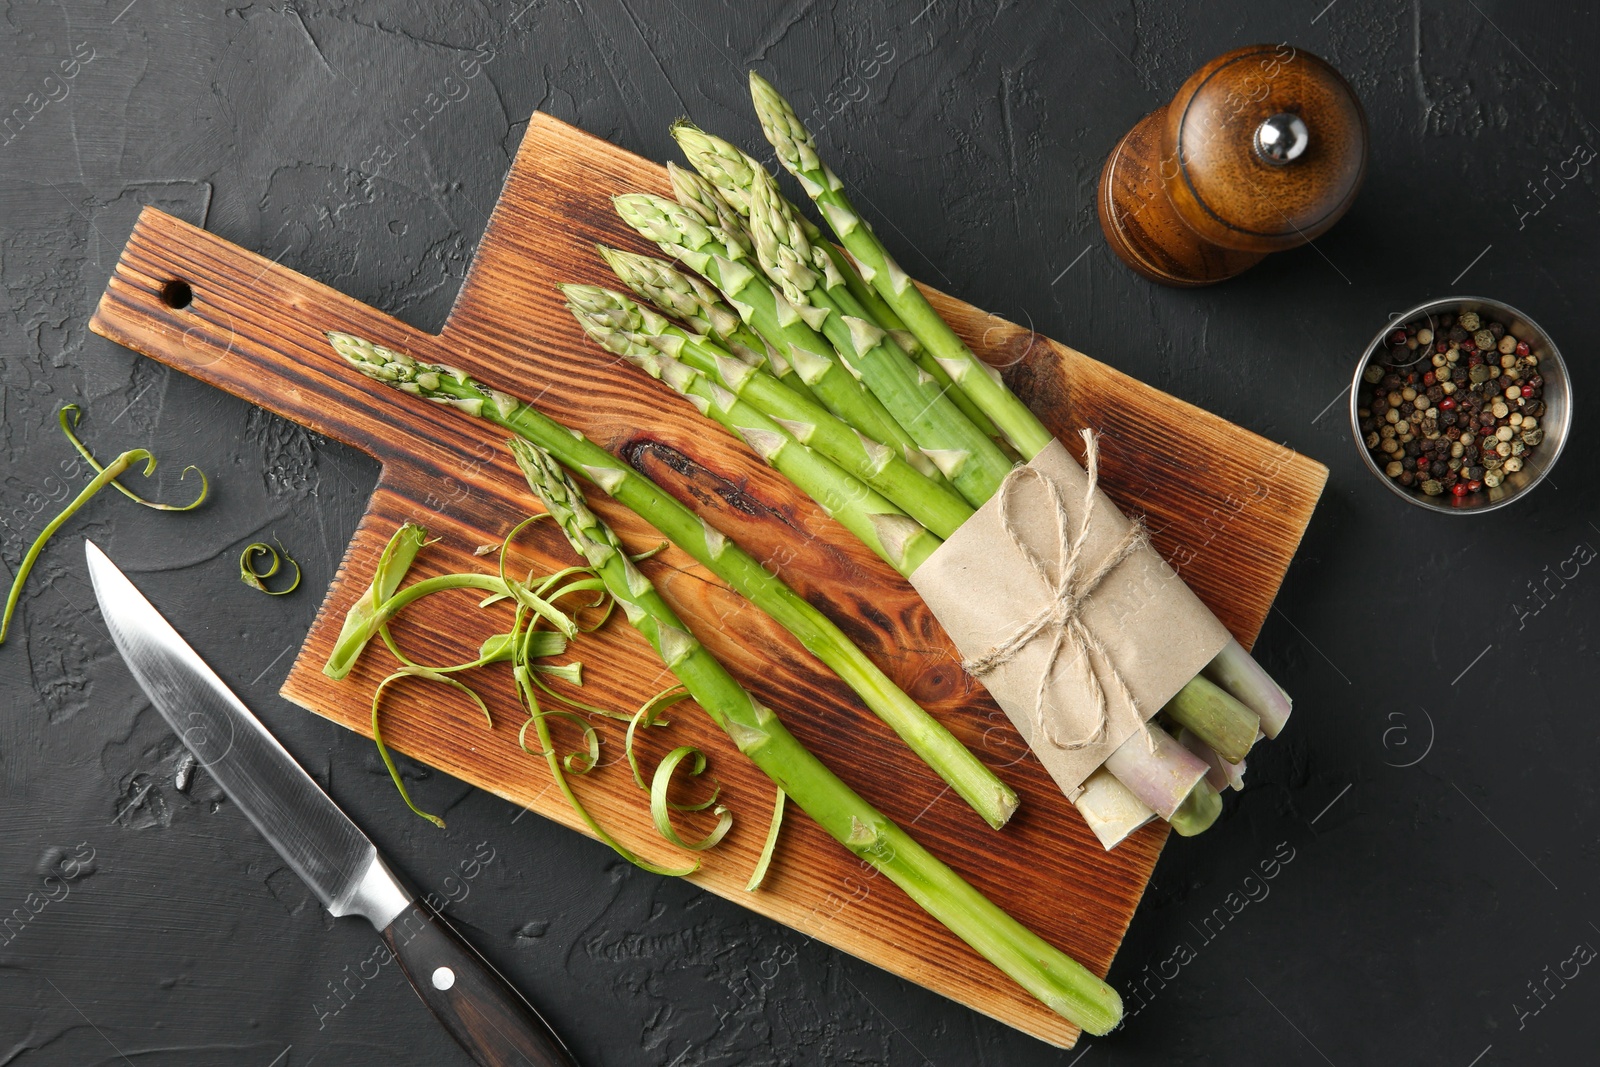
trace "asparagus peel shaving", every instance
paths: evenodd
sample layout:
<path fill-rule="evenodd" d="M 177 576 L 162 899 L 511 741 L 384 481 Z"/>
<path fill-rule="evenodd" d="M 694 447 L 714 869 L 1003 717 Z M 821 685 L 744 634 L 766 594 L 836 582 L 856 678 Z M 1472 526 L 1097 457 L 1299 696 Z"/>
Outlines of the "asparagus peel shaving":
<path fill-rule="evenodd" d="M 26 552 L 14 576 L 0 619 L 0 643 L 4 642 L 23 587 L 46 543 L 73 515 L 102 489 L 140 461 L 146 462 L 144 476 L 149 477 L 156 469 L 156 459 L 147 451 L 140 448 L 123 452 L 108 465 L 100 469 L 96 475 L 64 509 L 47 524 Z"/>
<path fill-rule="evenodd" d="M 302 573 L 299 564 L 283 550 L 281 544 L 276 548 L 263 542 L 258 542 L 247 545 L 240 558 L 240 578 L 243 583 L 270 596 L 280 596 L 293 592 L 300 584 Z M 294 568 L 294 578 L 288 586 L 275 590 L 268 588 L 264 581 L 278 574 L 285 560 Z"/>
<path fill-rule="evenodd" d="M 114 478 L 109 483 L 126 497 L 146 507 L 156 510 L 180 512 L 192 510 L 204 502 L 209 492 L 209 484 L 203 470 L 191 464 L 180 471 L 180 480 L 185 479 L 191 470 L 199 476 L 200 486 L 195 499 L 186 505 L 178 505 L 148 500 L 128 488 Z M 92 469 L 99 473 L 105 469 L 75 432 L 81 417 L 81 410 L 77 404 L 63 405 L 58 415 L 60 426 L 66 437 Z"/>
<path fill-rule="evenodd" d="M 48 522 L 25 552 L 11 583 L 0 618 L 0 644 L 4 643 L 26 581 L 46 544 L 65 523 L 107 485 L 111 485 L 136 502 L 156 510 L 187 511 L 199 506 L 208 496 L 209 484 L 203 472 L 192 466 L 185 468 L 180 478 L 193 469 L 199 474 L 201 483 L 197 498 L 188 505 L 180 506 L 150 501 L 122 485 L 117 479 L 141 461 L 146 463 L 142 475 L 147 478 L 155 472 L 158 462 L 145 448 L 123 451 L 108 465 L 101 465 L 74 431 L 82 415 L 76 404 L 64 405 L 59 414 L 59 424 L 67 439 L 95 472 L 95 476 L 63 510 Z"/>
<path fill-rule="evenodd" d="M 948 731 L 889 679 L 835 624 L 758 561 L 654 483 L 606 451 L 510 395 L 481 385 L 464 373 L 426 362 L 347 334 L 332 332 L 328 337 L 334 349 L 356 369 L 376 381 L 425 399 L 445 404 L 467 417 L 481 418 L 547 450 L 571 470 L 593 482 L 622 505 L 629 508 L 795 636 L 808 651 L 829 667 L 993 828 L 1003 826 L 1017 807 L 1018 797 Z"/>
<path fill-rule="evenodd" d="M 649 581 L 628 560 L 614 534 L 589 511 L 577 489 L 552 456 L 519 440 L 511 444 L 523 469 L 578 553 L 595 566 L 632 625 L 642 634 L 707 715 L 727 733 L 736 746 L 839 843 L 903 888 L 917 903 L 1049 1007 L 1091 1033 L 1105 1034 L 1121 1020 L 1120 999 L 1110 986 L 1003 912 L 843 783 L 795 739 L 772 711 L 756 701 L 694 637 Z"/>

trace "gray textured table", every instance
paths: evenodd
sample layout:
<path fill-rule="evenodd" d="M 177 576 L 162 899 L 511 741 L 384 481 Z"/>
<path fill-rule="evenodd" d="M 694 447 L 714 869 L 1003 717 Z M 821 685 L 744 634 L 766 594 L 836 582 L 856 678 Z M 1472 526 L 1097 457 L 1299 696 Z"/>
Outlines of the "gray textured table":
<path fill-rule="evenodd" d="M 6 581 L 38 527 L 83 480 L 55 427 L 55 410 L 77 401 L 101 450 L 147 443 L 164 459 L 167 489 L 187 461 L 213 474 L 213 500 L 197 514 L 170 517 L 102 496 L 46 551 L 0 659 L 0 1065 L 421 1065 L 465 1062 L 358 923 L 333 923 L 183 752 L 125 674 L 94 611 L 77 538 L 92 535 L 161 600 L 286 744 L 417 881 L 446 895 L 473 937 L 547 1011 L 587 1064 L 1440 1064 L 1588 1063 L 1596 1037 L 1592 880 L 1598 863 L 1592 680 L 1600 581 L 1585 562 L 1600 542 L 1589 419 L 1599 223 L 1594 171 L 1533 187 L 1594 153 L 1596 19 L 1529 4 L 1426 2 L 989 5 L 918 0 L 891 10 L 796 0 L 775 11 L 686 0 L 523 0 L 444 17 L 419 4 L 187 6 L 162 0 L 9 4 L 0 24 L 0 403 L 0 550 Z M 1063 1054 L 696 890 L 631 869 L 601 847 L 414 764 L 406 772 L 424 805 L 450 819 L 442 834 L 404 812 L 369 744 L 274 696 L 377 475 L 370 462 L 86 333 L 84 326 L 140 206 L 153 203 L 428 329 L 442 323 L 529 113 L 540 108 L 645 155 L 674 158 L 665 127 L 677 114 L 755 142 L 742 73 L 753 65 L 830 117 L 818 137 L 912 272 L 1319 459 L 1334 471 L 1325 499 L 1261 641 L 1262 658 L 1299 700 L 1291 728 L 1250 762 L 1249 786 L 1208 835 L 1170 844 L 1111 976 L 1131 1006 L 1126 1028 Z M 1230 284 L 1192 293 L 1153 288 L 1109 257 L 1094 218 L 1094 187 L 1105 151 L 1208 57 L 1242 43 L 1283 40 L 1326 56 L 1364 97 L 1374 138 L 1368 184 L 1350 216 L 1324 238 Z M 1567 459 L 1524 505 L 1485 517 L 1449 522 L 1406 507 L 1368 477 L 1350 443 L 1340 398 L 1360 348 L 1390 312 L 1453 290 L 1495 295 L 1532 313 L 1565 348 L 1581 403 Z M 268 600 L 236 580 L 243 544 L 279 538 L 306 566 L 302 591 Z"/>

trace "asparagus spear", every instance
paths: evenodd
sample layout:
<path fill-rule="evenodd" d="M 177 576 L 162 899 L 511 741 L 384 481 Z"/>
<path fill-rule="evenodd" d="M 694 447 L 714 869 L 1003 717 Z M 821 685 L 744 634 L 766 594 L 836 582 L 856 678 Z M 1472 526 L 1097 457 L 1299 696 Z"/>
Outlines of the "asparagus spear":
<path fill-rule="evenodd" d="M 832 241 L 822 239 L 822 231 L 791 204 L 790 209 L 808 241 L 822 249 L 852 294 L 866 308 L 870 319 L 888 333 L 947 393 L 966 417 L 988 437 L 998 437 L 1001 432 L 934 358 L 890 306 L 861 276 L 855 265 Z M 717 189 L 718 199 L 746 218 L 750 215 L 750 188 L 761 165 L 738 147 L 682 118 L 672 125 L 672 136 L 695 169 Z M 669 172 L 675 169 L 667 162 Z"/>
<path fill-rule="evenodd" d="M 1167 818 L 1172 817 L 1206 774 L 1206 765 L 1152 724 L 1149 739 L 1140 733 L 1129 738 L 1107 760 L 1105 768 L 1126 786 L 1129 796 L 1115 797 L 1112 785 L 1079 797 L 1078 805 L 1095 827 L 1115 822 L 1132 807 L 1132 797 Z M 689 355 L 697 345 L 693 338 L 617 294 L 591 286 L 563 286 L 571 308 L 592 338 L 682 391 L 692 379 L 679 370 L 663 375 L 664 351 L 673 356 Z M 757 451 L 774 453 L 773 463 L 800 488 L 826 506 L 837 492 L 833 473 L 793 472 L 789 465 L 803 458 L 787 451 L 787 439 L 758 428 L 754 439 L 735 428 L 752 422 L 750 418 L 730 419 L 727 400 L 717 404 L 716 393 L 701 386 L 700 410 L 748 440 L 767 443 Z M 926 536 L 921 528 L 903 524 L 874 506 L 867 515 L 840 515 L 842 521 L 857 534 L 866 522 L 881 524 L 861 540 L 908 577 L 926 556 L 923 547 L 938 542 Z M 1199 817 L 1191 814 L 1186 827 L 1198 833 Z M 1092 806 L 1109 800 L 1107 812 L 1095 812 Z M 1255 738 L 1254 719 L 1248 717 L 1250 740 Z M 1185 707 L 1182 693 L 1171 706 Z M 1219 702 L 1215 697 L 1201 706 L 1211 708 Z M 772 391 L 783 394 L 783 387 L 773 382 Z M 719 357 L 712 353 L 709 362 L 715 365 Z M 652 341 L 661 346 L 652 353 Z"/>
<path fill-rule="evenodd" d="M 591 333 L 609 349 L 671 387 L 699 410 L 749 446 L 765 461 L 818 503 L 826 512 L 903 575 L 910 575 L 942 542 L 883 497 L 826 458 L 797 441 L 792 434 L 732 392 L 706 380 L 703 374 L 653 347 L 614 330 Z"/>
<path fill-rule="evenodd" d="M 791 205 L 791 210 L 808 240 L 826 254 L 852 294 L 869 313 L 869 319 L 890 333 L 896 342 L 946 391 L 964 414 L 988 436 L 997 437 L 1000 432 L 907 328 L 893 308 L 862 277 L 853 262 L 830 241 L 824 240 L 820 230 Z M 719 199 L 740 215 L 748 218 L 750 191 L 760 164 L 730 142 L 702 131 L 687 120 L 678 120 L 670 131 L 696 170 L 715 187 Z M 669 174 L 675 169 L 669 164 Z"/>
<path fill-rule="evenodd" d="M 1232 640 L 1205 669 L 1206 675 L 1257 714 L 1260 720 L 1260 728 L 1269 739 L 1276 738 L 1290 716 L 1292 704 L 1289 698 L 1270 676 L 1237 641 Z"/>
<path fill-rule="evenodd" d="M 817 157 L 814 140 L 791 107 L 763 78 L 751 71 L 750 84 L 762 129 L 784 167 L 790 171 L 817 205 L 832 230 L 860 266 L 860 271 L 954 380 L 994 422 L 1025 459 L 1031 459 L 1053 439 L 1049 431 L 1005 385 L 997 372 L 977 358 L 937 313 L 851 204 L 838 177 Z"/>
<path fill-rule="evenodd" d="M 754 367 L 767 368 L 791 390 L 808 397 L 814 396 L 786 357 L 746 324 L 709 284 L 694 276 L 678 270 L 664 260 L 597 244 L 597 249 L 617 276 L 637 294 L 665 314 L 685 321 L 696 333 L 714 337 L 735 356 Z"/>
<path fill-rule="evenodd" d="M 510 444 L 530 484 L 565 532 L 574 549 L 596 569 L 627 616 L 708 715 L 761 770 L 838 842 L 900 886 L 916 903 L 1053 1010 L 1092 1034 L 1108 1033 L 1121 1019 L 1120 998 L 1109 985 L 1002 911 L 836 777 L 791 735 L 772 711 L 758 703 L 696 639 L 630 559 L 615 535 L 589 511 L 578 489 L 548 454 L 514 438 Z"/>
<path fill-rule="evenodd" d="M 766 274 L 793 304 L 808 303 L 825 312 L 820 328 L 842 358 L 847 369 L 860 378 L 970 503 L 978 507 L 992 496 L 1012 465 L 998 446 L 971 423 L 925 371 L 921 371 L 882 329 L 871 323 L 828 260 L 807 241 L 769 175 L 758 171 L 752 188 L 750 224 L 757 258 Z"/>
<path fill-rule="evenodd" d="M 698 215 L 673 202 L 647 194 L 627 194 L 613 201 L 623 220 L 666 252 L 709 280 L 755 330 L 790 361 L 803 381 L 830 410 L 868 437 L 900 450 L 905 459 L 929 475 L 939 473 L 878 399 L 833 358 L 831 345 L 813 326 L 821 318 L 807 303 L 796 308 L 755 269 L 748 265 L 749 250 L 724 232 L 707 227 Z"/>
<path fill-rule="evenodd" d="M 946 486 L 924 476 L 890 449 L 861 435 L 817 402 L 794 394 L 765 372 L 737 360 L 732 353 L 691 334 L 616 293 L 599 287 L 570 285 L 560 287 L 568 297 L 568 305 L 590 336 L 609 350 L 620 353 L 627 344 L 650 345 L 686 363 L 750 403 L 790 433 L 884 495 L 940 538 L 946 538 L 972 515 L 972 508 Z M 662 270 L 677 274 L 668 265 L 660 264 Z M 648 257 L 632 257 L 659 264 Z"/>
<path fill-rule="evenodd" d="M 1169 701 L 1163 710 L 1174 722 L 1191 730 L 1228 763 L 1238 763 L 1243 760 L 1259 736 L 1260 720 L 1225 690 L 1202 674 L 1193 679 Z"/>
<path fill-rule="evenodd" d="M 998 372 L 977 358 L 937 313 L 849 201 L 838 177 L 818 158 L 814 139 L 782 96 L 759 75 L 751 71 L 750 84 L 758 118 L 781 163 L 799 181 L 867 279 L 953 379 L 993 421 L 1026 461 L 1031 459 L 1053 439 L 1049 431 L 1005 385 Z M 1230 692 L 1259 716 L 1268 737 L 1274 736 L 1287 717 L 1288 702 L 1281 690 L 1237 645 L 1229 645 L 1207 669 Z"/>
<path fill-rule="evenodd" d="M 329 340 L 336 352 L 364 375 L 411 394 L 452 407 L 467 416 L 481 418 L 551 452 L 572 471 L 579 472 L 646 521 L 795 636 L 805 648 L 836 673 L 896 734 L 995 829 L 1003 826 L 1017 807 L 1019 798 L 949 732 L 889 679 L 836 625 L 759 562 L 639 472 L 596 445 L 508 394 L 481 385 L 463 373 L 423 361 L 344 333 L 329 332 Z"/>
<path fill-rule="evenodd" d="M 1208 768 L 1203 761 L 1181 745 L 1161 727 L 1152 722 L 1145 725 L 1148 737 L 1137 731 L 1123 742 L 1105 761 L 1104 767 L 1156 814 L 1169 821 L 1185 799 L 1205 778 Z"/>

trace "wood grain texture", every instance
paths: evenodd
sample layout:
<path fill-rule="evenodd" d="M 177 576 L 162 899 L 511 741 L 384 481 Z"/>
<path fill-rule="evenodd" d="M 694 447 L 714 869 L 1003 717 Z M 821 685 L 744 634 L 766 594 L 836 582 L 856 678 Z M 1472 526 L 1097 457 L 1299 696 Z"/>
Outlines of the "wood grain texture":
<path fill-rule="evenodd" d="M 413 518 L 441 539 L 420 556 L 416 576 L 486 568 L 471 550 L 499 538 L 534 507 L 493 428 L 369 382 L 333 355 L 321 334 L 332 327 L 468 371 L 512 392 L 618 453 L 703 512 L 833 617 L 889 673 L 1018 789 L 1023 808 L 1004 832 L 991 831 L 792 639 L 677 549 L 648 560 L 645 569 L 705 643 L 837 773 L 1010 913 L 1104 975 L 1158 858 L 1166 829 L 1152 825 L 1106 855 L 986 694 L 960 671 L 953 647 L 908 585 L 749 453 L 655 383 L 587 342 L 560 303 L 557 281 L 608 282 L 595 240 L 650 252 L 611 212 L 609 197 L 637 188 L 666 192 L 663 169 L 543 115 L 535 114 L 455 308 L 440 336 L 424 334 L 311 280 L 152 209 L 142 214 L 92 323 L 94 331 L 361 450 L 382 461 L 378 487 L 283 689 L 286 697 L 361 732 L 369 732 L 369 693 L 390 666 L 381 648 L 367 654 L 344 683 L 319 673 L 347 607 L 369 582 L 379 550 L 400 522 Z M 1259 629 L 1326 479 L 1325 468 L 1048 340 L 934 292 L 939 309 L 1067 441 L 1082 424 L 1103 431 L 1102 486 L 1126 508 L 1145 515 L 1157 545 L 1247 645 Z M 1057 1045 L 1071 1046 L 1077 1030 L 1039 1005 L 800 815 L 788 820 L 767 885 L 754 894 L 742 890 L 764 835 L 773 789 L 703 717 L 684 705 L 643 742 L 648 763 L 680 743 L 702 746 L 736 816 L 735 829 L 692 878 L 703 887 Z M 541 760 L 517 748 L 519 717 L 503 666 L 480 686 L 496 714 L 493 727 L 451 690 L 403 682 L 385 710 L 384 737 L 400 751 L 577 829 Z M 618 620 L 572 649 L 585 665 L 584 700 L 630 712 L 666 684 L 643 639 Z M 649 826 L 646 801 L 621 761 L 621 735 L 607 726 L 601 767 L 576 783 L 591 812 L 630 846 L 662 862 L 681 862 Z M 509 618 L 485 615 L 465 593 L 434 598 L 394 628 L 398 640 L 421 662 L 460 661 Z M 541 524 L 518 541 L 528 564 L 550 570 L 574 562 L 567 546 Z M 591 503 L 636 551 L 656 545 L 658 534 L 595 493 Z M 173 309 L 161 295 L 173 279 L 192 286 L 193 302 Z"/>

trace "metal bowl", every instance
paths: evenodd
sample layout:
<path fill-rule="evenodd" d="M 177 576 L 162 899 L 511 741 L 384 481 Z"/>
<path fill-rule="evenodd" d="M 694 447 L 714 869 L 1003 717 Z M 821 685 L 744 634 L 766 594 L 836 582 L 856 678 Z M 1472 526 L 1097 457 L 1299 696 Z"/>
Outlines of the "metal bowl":
<path fill-rule="evenodd" d="M 1433 511 L 1454 514 L 1476 514 L 1498 509 L 1527 494 L 1546 477 L 1562 452 L 1571 423 L 1572 395 L 1566 368 L 1553 341 L 1531 318 L 1505 303 L 1481 297 L 1465 296 L 1428 301 L 1396 316 L 1369 343 L 1355 371 L 1349 402 L 1350 426 L 1358 452 L 1373 475 L 1391 491 L 1411 503 Z M 1477 312 L 1486 322 L 1497 321 L 1521 341 L 1527 342 L 1538 359 L 1538 373 L 1544 382 L 1542 396 L 1546 409 L 1538 424 L 1545 430 L 1544 439 L 1531 452 L 1522 469 L 1507 476 L 1501 485 L 1459 498 L 1448 493 L 1432 498 L 1387 476 L 1365 444 L 1357 412 L 1364 383 L 1362 375 L 1394 330 L 1414 321 L 1447 314 L 1457 315 L 1469 311 Z M 1430 355 L 1418 356 L 1425 363 Z"/>

